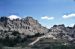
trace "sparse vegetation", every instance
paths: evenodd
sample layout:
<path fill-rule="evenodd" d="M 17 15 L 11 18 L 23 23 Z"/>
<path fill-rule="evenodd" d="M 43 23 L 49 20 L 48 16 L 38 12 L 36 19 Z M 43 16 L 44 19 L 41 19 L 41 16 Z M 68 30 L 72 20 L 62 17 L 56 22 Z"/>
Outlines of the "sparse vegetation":
<path fill-rule="evenodd" d="M 12 35 L 16 36 L 21 34 L 17 31 L 13 31 L 12 34 Z"/>

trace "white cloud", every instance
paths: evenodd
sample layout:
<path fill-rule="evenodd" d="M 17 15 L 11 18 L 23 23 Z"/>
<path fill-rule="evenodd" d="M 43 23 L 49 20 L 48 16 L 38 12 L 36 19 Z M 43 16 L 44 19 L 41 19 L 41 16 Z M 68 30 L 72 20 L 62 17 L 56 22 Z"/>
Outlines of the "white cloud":
<path fill-rule="evenodd" d="M 41 19 L 52 20 L 54 19 L 54 17 L 44 16 L 42 17 L 41 18 Z"/>
<path fill-rule="evenodd" d="M 70 24 L 70 27 L 73 27 L 74 25 L 75 24 Z"/>
<path fill-rule="evenodd" d="M 75 17 L 75 14 L 74 13 L 72 14 L 61 16 L 65 19 L 66 19 L 70 18 Z"/>
<path fill-rule="evenodd" d="M 11 20 L 16 19 L 18 18 L 20 19 L 22 18 L 16 15 L 11 15 L 7 17 Z"/>
<path fill-rule="evenodd" d="M 75 24 L 71 23 L 73 24 L 65 24 L 66 28 L 67 27 L 70 26 L 68 27 L 73 27 Z"/>

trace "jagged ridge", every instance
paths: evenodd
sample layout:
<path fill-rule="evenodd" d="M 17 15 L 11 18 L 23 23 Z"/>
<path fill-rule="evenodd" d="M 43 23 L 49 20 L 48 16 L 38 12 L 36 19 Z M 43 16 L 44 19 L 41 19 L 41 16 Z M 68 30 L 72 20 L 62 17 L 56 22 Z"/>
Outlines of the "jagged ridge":
<path fill-rule="evenodd" d="M 45 27 L 41 26 L 41 24 L 36 20 L 31 17 L 28 17 L 20 19 L 16 18 L 18 19 L 14 19 L 12 20 L 6 17 L 1 17 L 0 20 L 0 30 L 9 31 L 20 31 L 18 32 L 23 33 L 27 35 L 34 35 L 36 33 L 41 33 L 39 34 L 48 32 L 48 29 Z"/>

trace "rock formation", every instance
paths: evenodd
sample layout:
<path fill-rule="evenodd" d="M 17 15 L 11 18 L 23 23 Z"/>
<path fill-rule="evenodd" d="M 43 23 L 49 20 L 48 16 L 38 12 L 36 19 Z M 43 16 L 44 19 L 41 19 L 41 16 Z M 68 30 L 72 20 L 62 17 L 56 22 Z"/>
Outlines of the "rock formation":
<path fill-rule="evenodd" d="M 33 45 L 40 41 L 41 39 L 45 39 L 45 41 L 47 37 L 49 39 L 53 38 L 51 39 L 60 41 L 64 40 L 64 43 L 69 42 L 75 42 L 75 26 L 73 27 L 65 27 L 65 25 L 63 24 L 59 25 L 55 25 L 49 29 L 49 32 L 42 36 L 37 38 L 36 40 L 29 44 L 29 45 Z"/>
<path fill-rule="evenodd" d="M 15 41 L 13 40 L 16 40 L 17 38 L 18 42 L 28 42 L 28 46 L 29 44 L 30 46 L 36 44 L 37 46 L 37 42 L 39 42 L 40 41 L 40 43 L 44 41 L 47 42 L 56 42 L 57 40 L 58 43 L 61 42 L 65 45 L 67 45 L 64 43 L 69 43 L 70 42 L 75 43 L 75 25 L 72 27 L 65 27 L 65 25 L 63 24 L 59 25 L 55 25 L 49 29 L 47 29 L 47 28 L 42 26 L 38 21 L 29 16 L 28 17 L 20 19 L 16 18 L 18 19 L 14 19 L 10 20 L 12 19 L 5 17 L 0 17 L 0 39 L 2 43 L 2 39 L 4 44 L 5 40 L 8 40 L 12 42 L 13 41 L 14 41 L 15 44 Z M 32 37 L 30 38 L 26 41 L 25 41 L 25 37 L 27 40 L 28 37 Z M 40 34 L 41 34 L 43 35 L 40 36 L 36 36 Z M 9 42 L 5 42 L 9 44 L 7 45 L 10 45 Z M 43 40 L 41 41 L 39 40 Z M 12 38 L 12 41 L 11 40 Z M 17 45 L 17 42 L 16 43 Z"/>
<path fill-rule="evenodd" d="M 19 31 L 20 33 L 24 33 L 26 35 L 35 35 L 37 33 L 41 33 L 39 34 L 46 33 L 48 32 L 48 29 L 45 27 L 41 26 L 41 24 L 39 24 L 39 22 L 31 17 L 28 17 L 20 19 L 16 18 L 18 19 L 14 19 L 12 20 L 6 17 L 1 17 L 0 20 L 0 30 L 7 31 Z"/>

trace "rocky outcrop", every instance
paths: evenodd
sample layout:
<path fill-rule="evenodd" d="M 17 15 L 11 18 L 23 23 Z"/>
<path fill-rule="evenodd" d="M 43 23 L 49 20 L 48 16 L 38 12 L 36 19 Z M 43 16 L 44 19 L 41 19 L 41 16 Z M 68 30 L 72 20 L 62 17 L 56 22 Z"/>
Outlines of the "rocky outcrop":
<path fill-rule="evenodd" d="M 33 45 L 40 41 L 41 39 L 46 39 L 46 42 L 47 42 L 47 40 L 50 40 L 51 42 L 53 41 L 55 42 L 55 41 L 58 41 L 59 42 L 60 41 L 64 42 L 65 44 L 67 40 L 67 43 L 68 43 L 68 41 L 75 42 L 75 25 L 73 27 L 65 27 L 65 25 L 64 24 L 61 24 L 61 25 L 55 25 L 49 29 L 46 28 L 46 27 L 43 27 L 39 22 L 31 17 L 30 16 L 26 17 L 26 18 L 18 19 L 18 18 L 17 19 L 14 19 L 12 20 L 6 17 L 2 17 L 0 18 L 0 39 L 4 39 L 5 40 L 7 37 L 9 37 L 9 39 L 17 39 L 18 38 L 18 36 L 20 36 L 20 38 L 33 37 L 34 39 L 32 40 L 32 38 L 31 38 L 31 43 L 29 43 L 29 45 Z M 13 31 L 19 31 L 17 33 L 19 32 L 20 33 L 20 35 L 17 35 L 16 32 Z M 16 34 L 16 36 L 12 34 L 14 32 L 14 34 Z M 37 35 L 42 34 L 42 35 L 40 35 L 39 37 Z M 34 38 L 33 35 L 35 35 Z M 25 36 L 26 34 L 27 36 Z M 36 38 L 35 36 L 37 36 Z M 38 34 L 38 33 L 40 33 Z M 30 35 L 32 35 L 30 36 Z M 29 35 L 29 36 L 28 35 Z M 19 39 L 20 40 L 20 39 Z M 28 40 L 29 40 L 29 39 Z M 52 41 L 51 40 L 52 40 Z"/>
<path fill-rule="evenodd" d="M 65 25 L 63 24 L 59 25 L 55 25 L 49 29 L 47 29 L 47 28 L 42 26 L 38 21 L 29 16 L 28 17 L 20 19 L 16 18 L 18 19 L 12 19 L 12 20 L 6 17 L 1 17 L 0 20 L 0 44 L 4 45 L 5 46 L 9 46 L 7 47 L 11 46 L 10 47 L 18 46 L 22 47 L 20 46 L 24 47 L 40 49 L 38 48 L 42 49 L 46 48 L 44 49 L 49 49 L 48 47 L 50 47 L 50 49 L 51 49 L 53 45 L 54 47 L 55 45 L 55 49 L 57 45 L 59 49 L 59 46 L 63 45 L 61 46 L 68 45 L 66 46 L 75 44 L 75 25 L 72 27 L 65 27 Z"/>
<path fill-rule="evenodd" d="M 12 20 L 6 17 L 1 17 L 0 20 L 0 30 L 7 31 L 19 31 L 20 33 L 24 33 L 26 35 L 35 35 L 36 33 L 40 33 L 40 34 L 49 32 L 47 31 L 49 30 L 45 27 L 41 26 L 41 24 L 39 24 L 39 22 L 31 17 L 29 15 L 28 17 L 20 19 L 16 18 L 18 19 L 14 19 Z"/>
<path fill-rule="evenodd" d="M 56 34 L 60 33 L 69 34 L 74 34 L 75 30 L 75 28 L 73 27 L 68 27 L 70 26 L 67 27 L 66 28 L 64 24 L 61 25 L 54 25 L 54 26 L 50 28 L 50 32 L 53 32 L 55 34 L 56 32 Z"/>
<path fill-rule="evenodd" d="M 51 43 L 52 42 L 53 43 L 53 42 L 58 42 L 58 43 L 61 43 L 62 45 L 67 45 L 68 44 L 68 45 L 71 44 L 75 42 L 75 26 L 74 27 L 65 27 L 65 25 L 64 24 L 61 24 L 61 25 L 55 25 L 49 29 L 49 32 L 44 35 L 43 35 L 37 38 L 38 38 L 29 44 L 31 46 L 31 45 L 37 45 L 37 44 L 39 45 L 40 44 L 41 45 L 40 43 L 45 43 L 46 44 L 46 42 Z M 66 42 L 67 44 L 65 44 Z M 45 41 L 45 42 L 42 42 Z M 39 44 L 38 43 L 39 43 Z"/>
<path fill-rule="evenodd" d="M 75 39 L 75 26 L 71 27 L 67 26 L 69 27 L 65 27 L 65 25 L 63 24 L 59 25 L 55 25 L 49 29 L 50 31 L 48 32 L 56 37 L 58 38 L 56 39 L 61 38 L 59 39 L 64 39 L 70 41 L 74 41 Z"/>

